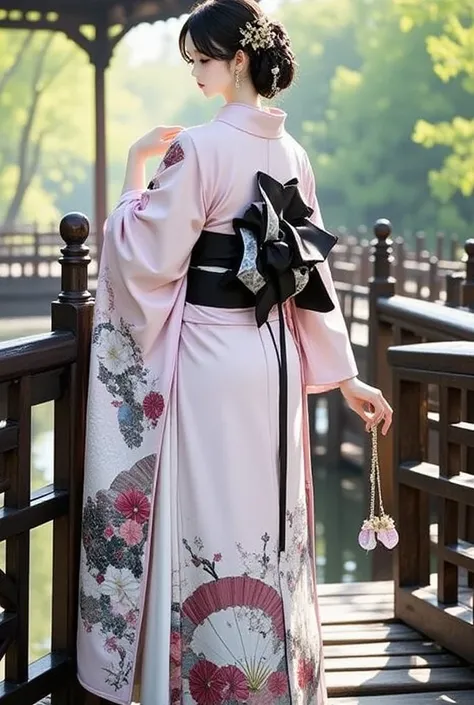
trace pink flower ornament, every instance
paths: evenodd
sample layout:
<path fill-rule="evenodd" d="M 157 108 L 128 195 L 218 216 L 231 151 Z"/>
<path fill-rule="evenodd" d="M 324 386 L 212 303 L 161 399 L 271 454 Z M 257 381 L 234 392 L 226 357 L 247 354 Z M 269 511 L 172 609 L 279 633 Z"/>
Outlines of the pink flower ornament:
<path fill-rule="evenodd" d="M 377 543 L 376 538 L 375 531 L 372 524 L 371 520 L 365 520 L 363 524 L 360 532 L 358 538 L 358 542 L 362 549 L 369 551 L 375 549 Z"/>
<path fill-rule="evenodd" d="M 362 549 L 369 551 L 375 549 L 378 540 L 387 549 L 391 550 L 399 543 L 399 536 L 392 518 L 385 514 L 379 517 L 375 516 L 373 518 L 365 520 L 358 537 L 358 542 Z"/>
<path fill-rule="evenodd" d="M 399 542 L 399 536 L 392 518 L 384 514 L 379 518 L 378 525 L 378 540 L 389 550 L 393 549 Z"/>

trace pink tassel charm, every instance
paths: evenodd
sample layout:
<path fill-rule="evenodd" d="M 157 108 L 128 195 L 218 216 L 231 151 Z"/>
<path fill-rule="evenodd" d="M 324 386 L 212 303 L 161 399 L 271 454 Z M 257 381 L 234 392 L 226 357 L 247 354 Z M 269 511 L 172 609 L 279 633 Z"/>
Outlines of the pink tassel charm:
<path fill-rule="evenodd" d="M 364 521 L 358 536 L 358 542 L 361 548 L 367 551 L 374 550 L 377 544 L 377 540 L 386 548 L 390 550 L 394 548 L 399 542 L 399 536 L 393 520 L 389 515 L 385 514 L 382 500 L 380 474 L 378 455 L 377 434 L 377 427 L 372 427 L 372 453 L 370 479 L 370 503 L 369 518 Z M 376 500 L 378 500 L 380 514 L 377 516 L 375 512 Z"/>

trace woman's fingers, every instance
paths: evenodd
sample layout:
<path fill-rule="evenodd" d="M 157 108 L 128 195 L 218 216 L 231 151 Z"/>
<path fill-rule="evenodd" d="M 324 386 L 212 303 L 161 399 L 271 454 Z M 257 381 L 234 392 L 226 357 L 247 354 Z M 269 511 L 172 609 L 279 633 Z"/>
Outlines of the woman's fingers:
<path fill-rule="evenodd" d="M 378 426 L 382 421 L 382 434 L 386 435 L 390 427 L 393 413 L 391 407 L 385 399 L 382 394 L 374 395 L 374 398 L 369 401 L 369 403 L 372 408 L 370 412 L 363 408 L 363 417 L 366 422 L 366 431 L 370 431 L 374 426 Z"/>

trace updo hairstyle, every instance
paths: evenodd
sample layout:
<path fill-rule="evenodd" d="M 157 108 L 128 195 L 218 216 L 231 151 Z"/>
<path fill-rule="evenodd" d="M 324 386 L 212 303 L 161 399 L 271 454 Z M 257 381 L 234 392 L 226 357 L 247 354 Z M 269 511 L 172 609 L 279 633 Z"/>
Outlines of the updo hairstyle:
<path fill-rule="evenodd" d="M 232 61 L 240 48 L 249 56 L 249 70 L 251 79 L 258 94 L 266 98 L 272 98 L 279 92 L 289 87 L 294 78 L 296 65 L 295 57 L 291 48 L 289 36 L 280 22 L 268 20 L 273 37 L 273 46 L 264 49 L 242 44 L 243 36 L 241 30 L 245 29 L 249 22 L 252 26 L 256 20 L 265 19 L 265 15 L 255 0 L 206 0 L 194 8 L 181 30 L 179 38 L 179 48 L 184 60 L 190 63 L 192 58 L 186 52 L 185 41 L 188 31 L 198 52 L 210 58 L 227 61 Z M 276 78 L 272 70 L 278 69 Z"/>

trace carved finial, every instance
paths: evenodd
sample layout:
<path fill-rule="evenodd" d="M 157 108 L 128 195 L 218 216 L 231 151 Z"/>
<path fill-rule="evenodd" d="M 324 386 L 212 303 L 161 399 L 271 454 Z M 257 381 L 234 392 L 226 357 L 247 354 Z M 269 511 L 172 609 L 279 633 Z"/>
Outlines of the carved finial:
<path fill-rule="evenodd" d="M 380 242 L 387 239 L 391 236 L 392 232 L 392 225 L 390 221 L 386 219 L 378 219 L 374 226 L 374 233 L 376 237 Z"/>
<path fill-rule="evenodd" d="M 87 267 L 91 260 L 89 256 L 89 248 L 84 244 L 89 234 L 89 222 L 86 216 L 80 213 L 69 213 L 63 217 L 60 223 L 60 234 L 66 245 L 61 250 L 62 256 L 59 260 L 62 268 L 61 285 L 62 290 L 58 297 L 59 301 L 66 301 L 76 303 L 89 299 L 91 295 L 87 287 Z"/>
<path fill-rule="evenodd" d="M 375 222 L 374 231 L 376 238 L 372 243 L 373 247 L 372 254 L 372 259 L 374 266 L 374 279 L 379 280 L 386 280 L 390 279 L 391 271 L 391 264 L 393 260 L 392 253 L 392 243 L 390 236 L 392 233 L 392 226 L 389 220 L 385 219 L 380 219 Z"/>
<path fill-rule="evenodd" d="M 61 237 L 67 245 L 82 245 L 86 240 L 89 234 L 90 229 L 89 222 L 86 216 L 81 213 L 72 212 L 65 215 L 60 222 L 60 233 Z"/>
<path fill-rule="evenodd" d="M 465 244 L 465 248 L 464 246 L 465 251 L 468 256 L 468 262 L 470 258 L 471 259 L 474 259 L 474 239 L 468 239 Z"/>

